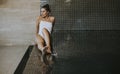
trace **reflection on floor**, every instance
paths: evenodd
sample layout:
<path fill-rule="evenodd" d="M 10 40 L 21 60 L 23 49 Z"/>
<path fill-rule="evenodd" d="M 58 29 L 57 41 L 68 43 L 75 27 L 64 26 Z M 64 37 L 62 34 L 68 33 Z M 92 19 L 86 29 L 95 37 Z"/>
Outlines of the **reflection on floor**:
<path fill-rule="evenodd" d="M 96 31 L 92 30 L 94 31 L 60 31 L 53 33 L 53 45 L 56 50 L 58 54 L 58 58 L 56 58 L 56 62 L 53 63 L 52 68 L 49 68 L 42 63 L 38 59 L 37 53 L 38 54 L 40 53 L 34 52 L 37 50 L 33 50 L 31 54 L 27 64 L 24 70 L 24 74 L 74 74 L 111 74 L 120 73 L 119 70 L 120 63 L 119 65 L 120 59 L 119 61 L 120 53 L 120 46 L 119 48 L 120 40 L 120 31 L 109 31 L 111 30 L 105 31 L 107 30 L 101 31 Z M 42 73 L 47 71 L 45 70 L 49 70 L 48 69 L 52 69 L 50 71 L 50 73 Z"/>
<path fill-rule="evenodd" d="M 31 53 L 30 58 L 29 58 L 25 68 L 23 72 L 23 74 L 46 74 L 50 73 L 52 69 L 52 65 L 54 62 L 53 61 L 49 61 L 49 65 L 47 65 L 43 62 L 41 62 L 41 54 L 37 47 L 35 45 Z"/>

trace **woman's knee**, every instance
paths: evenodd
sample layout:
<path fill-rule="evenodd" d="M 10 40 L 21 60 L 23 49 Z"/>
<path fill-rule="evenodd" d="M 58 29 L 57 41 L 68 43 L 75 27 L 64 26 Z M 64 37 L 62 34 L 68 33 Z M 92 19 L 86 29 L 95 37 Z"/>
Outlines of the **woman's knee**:
<path fill-rule="evenodd" d="M 43 38 L 39 36 L 38 38 L 37 36 L 37 43 L 44 43 L 45 42 Z"/>
<path fill-rule="evenodd" d="M 43 44 L 37 44 L 38 49 L 41 49 L 45 46 Z"/>

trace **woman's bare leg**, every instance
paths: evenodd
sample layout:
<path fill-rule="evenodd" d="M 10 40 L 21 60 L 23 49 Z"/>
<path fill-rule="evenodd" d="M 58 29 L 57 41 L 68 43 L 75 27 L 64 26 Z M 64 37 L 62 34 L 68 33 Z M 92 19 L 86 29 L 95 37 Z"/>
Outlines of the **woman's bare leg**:
<path fill-rule="evenodd" d="M 46 44 L 48 49 L 47 52 L 50 53 L 51 53 L 51 44 L 50 35 L 47 29 L 43 28 L 43 32 L 45 39 Z"/>
<path fill-rule="evenodd" d="M 39 51 L 40 50 L 42 50 L 44 46 L 45 42 L 43 38 L 39 35 L 36 36 L 36 38 Z"/>

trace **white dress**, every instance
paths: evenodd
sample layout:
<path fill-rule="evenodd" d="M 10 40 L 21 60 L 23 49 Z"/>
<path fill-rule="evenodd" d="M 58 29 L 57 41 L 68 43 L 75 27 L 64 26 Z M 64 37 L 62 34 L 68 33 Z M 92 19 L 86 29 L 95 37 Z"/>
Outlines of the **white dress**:
<path fill-rule="evenodd" d="M 45 21 L 41 20 L 39 26 L 39 30 L 38 34 L 42 36 L 44 39 L 43 28 L 47 29 L 50 34 L 51 34 L 52 30 L 52 23 L 50 22 Z"/>

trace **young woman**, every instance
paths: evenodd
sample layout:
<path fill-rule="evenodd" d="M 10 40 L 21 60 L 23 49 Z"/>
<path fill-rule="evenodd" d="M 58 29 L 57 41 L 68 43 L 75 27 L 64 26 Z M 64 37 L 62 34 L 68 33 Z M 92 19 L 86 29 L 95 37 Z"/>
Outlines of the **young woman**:
<path fill-rule="evenodd" d="M 41 10 L 41 14 L 42 15 L 38 16 L 36 23 L 36 39 L 38 48 L 42 51 L 42 55 L 45 51 L 46 52 L 51 54 L 51 47 L 52 49 L 51 42 L 51 34 L 53 30 L 53 27 L 55 23 L 55 18 L 52 16 L 50 14 L 51 11 L 49 5 L 47 4 L 43 6 L 42 6 Z"/>

